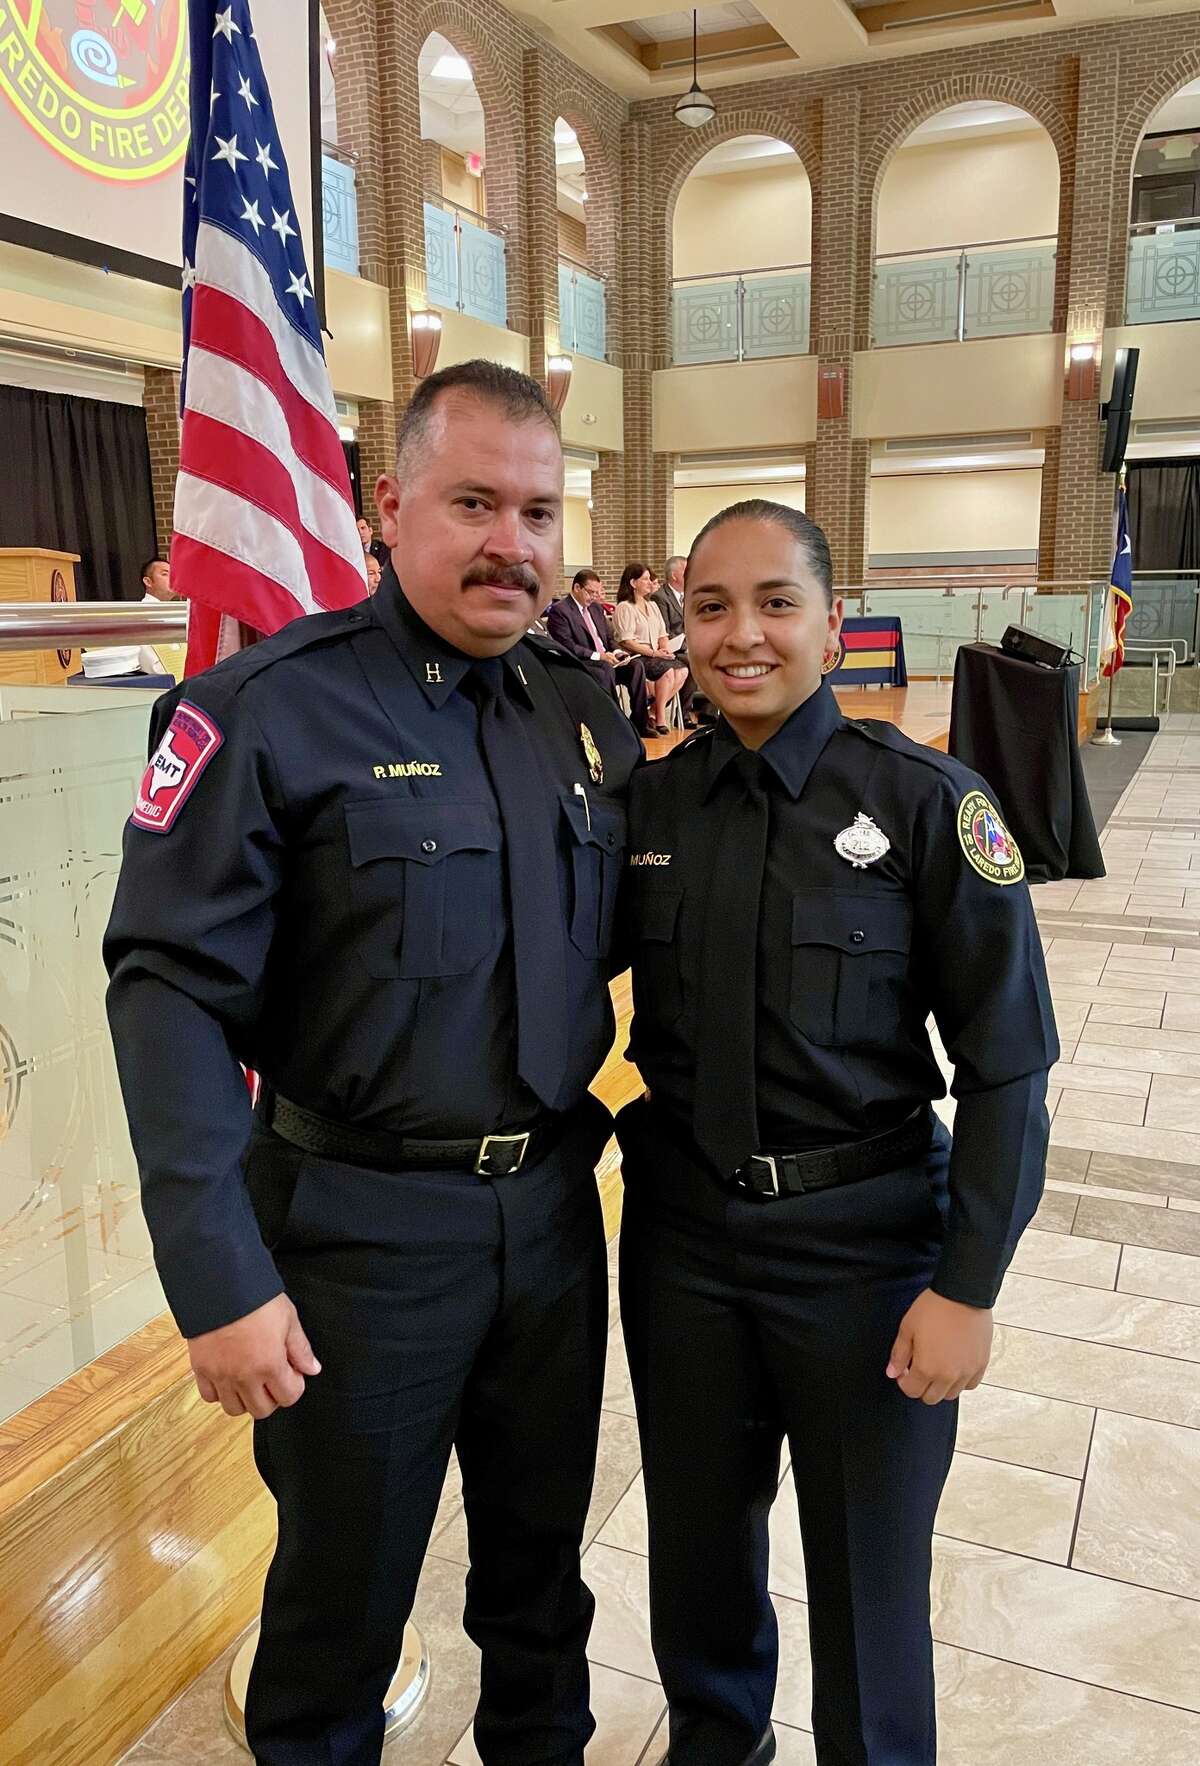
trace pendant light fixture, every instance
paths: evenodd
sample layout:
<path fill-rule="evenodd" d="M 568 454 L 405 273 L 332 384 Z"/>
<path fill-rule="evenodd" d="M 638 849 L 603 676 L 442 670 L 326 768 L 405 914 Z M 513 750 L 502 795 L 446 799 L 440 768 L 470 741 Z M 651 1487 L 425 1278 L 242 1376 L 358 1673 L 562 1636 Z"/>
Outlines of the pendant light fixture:
<path fill-rule="evenodd" d="M 702 90 L 698 82 L 698 15 L 694 8 L 693 13 L 693 81 L 689 91 L 677 100 L 673 114 L 679 122 L 690 128 L 699 128 L 711 120 L 715 114 L 716 107 L 711 97 Z"/>

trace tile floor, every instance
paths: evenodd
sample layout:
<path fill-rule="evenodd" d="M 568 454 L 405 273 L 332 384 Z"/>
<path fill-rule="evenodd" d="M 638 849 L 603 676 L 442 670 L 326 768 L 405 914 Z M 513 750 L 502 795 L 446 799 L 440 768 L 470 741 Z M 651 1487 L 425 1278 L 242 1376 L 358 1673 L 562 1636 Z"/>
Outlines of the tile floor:
<path fill-rule="evenodd" d="M 940 1512 L 933 1581 L 943 1766 L 1196 1766 L 1200 1758 L 1200 716 L 1177 717 L 1153 745 L 1104 834 L 1108 878 L 1035 889 L 1062 1035 L 1063 1061 L 1052 1076 L 1052 1140 L 1046 1197 L 1018 1252 L 997 1308 L 996 1352 L 984 1386 L 963 1400 L 959 1447 Z M 598 1604 L 591 1644 L 597 1729 L 590 1766 L 651 1766 L 664 1749 L 664 1705 L 647 1634 L 645 1520 L 628 1375 L 614 1318 L 597 1482 L 584 1565 Z M 409 1766 L 465 1766 L 476 1759 L 469 1737 L 476 1659 L 459 1629 L 466 1548 L 461 1509 L 452 1477 L 428 1556 L 416 1616 L 430 1644 L 435 1674 L 427 1709 L 384 1757 Z M 784 1656 L 776 1712 L 782 1766 L 815 1766 L 810 1733 L 804 1570 L 787 1478 L 773 1516 L 772 1588 L 779 1612 Z M 244 1760 L 221 1730 L 218 1692 L 224 1664 L 216 1664 L 128 1757 L 131 1766 Z"/>

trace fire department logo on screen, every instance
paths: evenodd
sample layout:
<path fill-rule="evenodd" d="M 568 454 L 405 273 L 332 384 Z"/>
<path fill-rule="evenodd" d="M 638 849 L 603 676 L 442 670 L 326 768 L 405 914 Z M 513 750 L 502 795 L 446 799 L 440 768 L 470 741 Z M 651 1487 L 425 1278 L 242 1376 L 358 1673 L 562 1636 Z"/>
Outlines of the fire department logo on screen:
<path fill-rule="evenodd" d="M 189 131 L 187 18 L 184 0 L 0 0 L 0 90 L 30 127 L 61 156 L 96 177 L 121 182 L 142 182 L 156 177 L 183 158 Z"/>

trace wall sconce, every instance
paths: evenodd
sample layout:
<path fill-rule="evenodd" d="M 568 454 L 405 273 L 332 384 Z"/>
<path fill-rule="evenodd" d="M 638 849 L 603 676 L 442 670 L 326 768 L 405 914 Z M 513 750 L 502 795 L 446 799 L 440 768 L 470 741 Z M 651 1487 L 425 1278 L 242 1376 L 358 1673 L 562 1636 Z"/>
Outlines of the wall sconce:
<path fill-rule="evenodd" d="M 1066 393 L 1067 399 L 1076 402 L 1093 402 L 1099 398 L 1101 344 L 1096 341 L 1080 341 L 1071 346 L 1068 361 Z"/>
<path fill-rule="evenodd" d="M 566 402 L 572 381 L 573 369 L 572 357 L 564 355 L 554 355 L 547 359 L 547 396 L 552 409 L 557 413 L 561 412 Z"/>
<path fill-rule="evenodd" d="M 440 314 L 425 309 L 411 312 L 410 321 L 414 374 L 419 381 L 431 374 L 436 366 L 442 333 L 442 319 Z"/>

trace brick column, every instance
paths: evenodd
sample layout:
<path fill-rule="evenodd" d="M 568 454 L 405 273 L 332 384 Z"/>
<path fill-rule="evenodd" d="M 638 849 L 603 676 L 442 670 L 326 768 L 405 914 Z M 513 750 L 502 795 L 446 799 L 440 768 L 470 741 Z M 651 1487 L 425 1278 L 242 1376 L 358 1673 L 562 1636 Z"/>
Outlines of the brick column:
<path fill-rule="evenodd" d="M 374 510 L 375 485 L 379 477 L 393 472 L 396 458 L 396 408 L 391 401 L 359 401 L 357 438 L 359 444 L 362 493 L 364 512 L 370 516 L 373 525 L 377 525 Z"/>
<path fill-rule="evenodd" d="M 821 178 L 813 213 L 813 350 L 820 369 L 841 369 L 845 380 L 844 416 L 818 420 L 811 458 L 812 476 L 806 490 L 807 513 L 826 531 L 832 552 L 835 582 L 861 583 L 867 567 L 870 443 L 852 437 L 853 352 L 869 345 L 861 279 L 869 276 L 869 266 L 859 263 L 862 191 L 860 168 L 860 93 L 855 89 L 828 94 L 822 102 L 822 145 Z"/>
<path fill-rule="evenodd" d="M 560 351 L 558 288 L 557 180 L 554 129 L 558 108 L 556 85 L 543 50 L 536 48 L 525 51 L 523 59 L 525 152 L 524 216 L 526 241 L 527 297 L 531 376 L 545 384 L 547 357 Z"/>
<path fill-rule="evenodd" d="M 592 564 L 601 576 L 610 595 L 614 596 L 626 561 L 625 462 L 623 454 L 605 451 L 599 455 L 599 465 L 592 473 Z"/>
<path fill-rule="evenodd" d="M 1073 209 L 1067 296 L 1066 343 L 1100 340 L 1105 328 L 1110 252 L 1114 242 L 1114 156 L 1118 102 L 1119 54 L 1114 47 L 1087 50 L 1080 55 Z M 1064 400 L 1056 469 L 1044 476 L 1042 532 L 1047 533 L 1047 498 L 1054 497 L 1052 570 L 1057 579 L 1104 577 L 1110 564 L 1114 479 L 1100 471 L 1101 432 L 1095 403 Z M 1049 575 L 1044 561 L 1038 574 Z"/>
<path fill-rule="evenodd" d="M 655 454 L 653 447 L 653 373 L 670 365 L 670 289 L 666 277 L 665 236 L 655 234 L 649 124 L 633 120 L 623 132 L 621 174 L 622 226 L 620 235 L 623 318 L 621 361 L 624 371 L 625 487 L 625 529 L 621 563 L 640 558 L 651 563 L 665 558 L 673 548 L 673 456 Z"/>
<path fill-rule="evenodd" d="M 149 444 L 157 542 L 160 554 L 167 558 L 172 534 L 175 486 L 179 465 L 179 416 L 180 376 L 169 370 L 147 367 L 144 376 L 144 411 Z"/>

